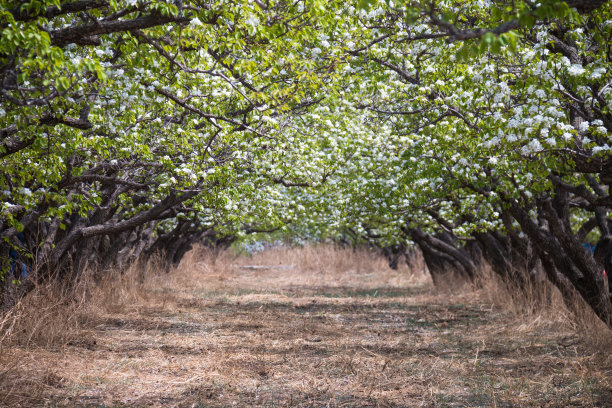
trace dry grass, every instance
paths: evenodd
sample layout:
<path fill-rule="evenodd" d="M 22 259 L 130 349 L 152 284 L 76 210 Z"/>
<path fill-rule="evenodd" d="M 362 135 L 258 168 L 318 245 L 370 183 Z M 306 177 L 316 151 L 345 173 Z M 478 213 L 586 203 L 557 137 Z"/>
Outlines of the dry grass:
<path fill-rule="evenodd" d="M 534 322 L 541 326 L 545 323 L 552 328 L 562 328 L 577 335 L 591 350 L 612 350 L 612 334 L 606 326 L 593 312 L 577 293 L 574 298 L 565 302 L 560 292 L 549 282 L 545 280 L 535 283 L 531 282 L 520 291 L 504 282 L 487 267 L 480 270 L 480 278 L 478 282 L 478 289 L 473 292 L 481 302 L 489 304 L 526 324 Z"/>
<path fill-rule="evenodd" d="M 76 318 L 79 325 L 68 324 L 70 335 L 46 345 L 44 341 L 13 341 L 4 345 L 0 355 L 0 406 L 119 407 L 171 406 L 184 407 L 329 407 L 556 406 L 604 407 L 612 400 L 612 363 L 608 348 L 598 348 L 578 333 L 564 310 L 523 313 L 518 304 L 508 309 L 495 306 L 508 298 L 498 286 L 457 295 L 433 291 L 429 278 L 418 271 L 390 271 L 383 260 L 368 253 L 324 247 L 309 247 L 299 250 L 277 249 L 248 257 L 236 257 L 228 252 L 216 256 L 200 249 L 189 254 L 180 267 L 168 274 L 157 273 L 154 265 L 144 276 L 137 267 L 84 290 L 88 300 L 77 302 L 77 311 L 67 305 L 65 321 Z M 50 317 L 51 326 L 60 318 Z"/>

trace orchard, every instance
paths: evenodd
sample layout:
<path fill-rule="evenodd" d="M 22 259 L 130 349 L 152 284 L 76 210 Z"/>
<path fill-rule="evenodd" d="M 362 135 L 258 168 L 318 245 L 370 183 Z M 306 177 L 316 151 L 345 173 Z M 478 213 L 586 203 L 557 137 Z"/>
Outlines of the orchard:
<path fill-rule="evenodd" d="M 419 249 L 435 284 L 451 278 L 471 282 L 486 264 L 518 293 L 543 280 L 552 283 L 568 301 L 580 296 L 602 322 L 612 328 L 612 299 L 607 280 L 612 269 L 612 10 L 610 2 L 593 0 L 494 1 L 178 0 L 4 0 L 0 7 L 0 252 L 3 286 L 20 284 L 26 290 L 35 280 L 57 276 L 70 282 L 86 267 L 103 271 L 159 256 L 175 266 L 196 242 L 218 248 L 271 235 L 314 242 L 328 240 L 353 246 L 367 245 L 386 253 L 391 266 Z"/>

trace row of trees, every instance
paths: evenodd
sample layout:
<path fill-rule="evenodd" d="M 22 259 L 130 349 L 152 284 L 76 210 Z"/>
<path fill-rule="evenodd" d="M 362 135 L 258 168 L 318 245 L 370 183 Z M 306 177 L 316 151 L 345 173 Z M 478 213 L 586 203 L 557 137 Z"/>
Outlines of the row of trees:
<path fill-rule="evenodd" d="M 176 263 L 193 242 L 204 239 L 213 243 L 232 241 L 223 230 L 256 231 L 267 208 L 266 186 L 285 182 L 277 169 L 259 171 L 275 161 L 279 114 L 305 109 L 319 99 L 320 88 L 329 80 L 328 61 L 310 59 L 312 45 L 325 25 L 332 2 L 258 4 L 248 1 L 49 1 L 5 1 L 2 6 L 1 71 L 0 184 L 2 259 L 8 261 L 7 251 L 16 246 L 31 270 L 64 273 L 81 270 L 86 265 L 104 268 L 159 252 Z M 261 200 L 261 205 L 249 207 L 246 213 L 238 205 Z M 18 232 L 25 232 L 25 241 L 17 238 Z"/>
<path fill-rule="evenodd" d="M 472 281 L 483 261 L 520 291 L 535 279 L 533 270 L 540 270 L 569 299 L 577 292 L 603 321 L 612 326 L 612 302 L 602 274 L 605 263 L 611 271 L 612 93 L 610 65 L 612 17 L 608 1 L 479 2 L 429 1 L 425 2 L 284 0 L 280 1 L 181 1 L 30 0 L 4 2 L 0 14 L 0 230 L 4 277 L 11 269 L 9 252 L 16 249 L 34 276 L 51 272 L 68 277 L 86 267 L 107 268 L 160 253 L 176 264 L 195 241 L 224 246 L 250 233 L 279 231 L 307 239 L 331 238 L 384 248 L 392 264 L 414 243 L 421 249 L 435 283 L 449 273 Z M 599 241 L 594 257 L 582 244 Z"/>
<path fill-rule="evenodd" d="M 434 281 L 443 281 L 449 273 L 473 281 L 483 259 L 506 281 L 519 291 L 531 285 L 541 270 L 569 301 L 577 292 L 608 326 L 612 317 L 612 300 L 603 270 L 612 270 L 611 209 L 612 164 L 610 62 L 612 36 L 609 3 L 593 11 L 594 3 L 575 2 L 581 12 L 545 2 L 533 8 L 525 4 L 524 12 L 533 13 L 538 21 L 517 9 L 516 16 L 504 16 L 504 10 L 474 2 L 459 8 L 424 8 L 407 19 L 405 9 L 390 7 L 375 10 L 361 21 L 371 34 L 369 47 L 352 53 L 358 80 L 348 85 L 343 98 L 351 98 L 350 116 L 364 109 L 362 124 L 379 142 L 353 157 L 354 165 L 343 168 L 350 183 L 328 190 L 330 210 L 338 203 L 346 203 L 340 222 L 349 240 L 364 240 L 384 248 L 393 264 L 405 250 L 407 242 L 415 242 L 421 250 Z M 584 243 L 598 243 L 594 255 Z M 479 43 L 457 41 L 478 37 Z M 507 31 L 518 28 L 521 37 Z M 484 27 L 474 29 L 474 20 Z"/>

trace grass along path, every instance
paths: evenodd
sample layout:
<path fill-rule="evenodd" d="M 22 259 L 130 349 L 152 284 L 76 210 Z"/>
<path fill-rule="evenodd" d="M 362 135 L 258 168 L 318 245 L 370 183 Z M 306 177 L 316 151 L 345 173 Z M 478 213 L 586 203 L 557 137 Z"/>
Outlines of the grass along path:
<path fill-rule="evenodd" d="M 323 248 L 298 251 L 277 251 L 246 259 L 233 259 L 224 254 L 215 264 L 195 253 L 175 272 L 152 279 L 130 292 L 97 299 L 102 306 L 88 309 L 78 333 L 62 347 L 13 346 L 2 351 L 15 364 L 5 379 L 13 383 L 0 394 L 0 405 L 17 406 L 104 407 L 420 407 L 509 407 L 513 406 L 606 407 L 612 402 L 610 353 L 596 351 L 558 321 L 538 315 L 521 319 L 472 299 L 475 295 L 460 297 L 434 293 L 427 279 L 418 272 L 411 276 L 408 270 L 390 271 L 382 261 Z M 246 265 L 286 265 L 281 268 L 242 268 Z"/>

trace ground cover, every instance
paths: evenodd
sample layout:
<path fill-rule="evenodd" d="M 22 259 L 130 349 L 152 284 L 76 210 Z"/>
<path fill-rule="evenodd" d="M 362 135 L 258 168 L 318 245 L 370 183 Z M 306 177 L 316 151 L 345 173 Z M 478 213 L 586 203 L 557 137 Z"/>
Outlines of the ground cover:
<path fill-rule="evenodd" d="M 608 351 L 599 349 L 559 318 L 542 313 L 519 317 L 471 292 L 455 295 L 435 291 L 420 265 L 392 272 L 380 259 L 324 248 L 295 251 L 275 251 L 249 258 L 222 254 L 215 262 L 201 253 L 192 253 L 175 272 L 153 276 L 127 294 L 115 288 L 104 294 L 95 291 L 94 306 L 81 310 L 79 327 L 63 345 L 5 344 L 0 355 L 3 361 L 0 406 L 117 407 L 173 406 L 180 407 L 412 407 L 497 406 L 604 407 L 612 401 L 612 360 Z"/>

